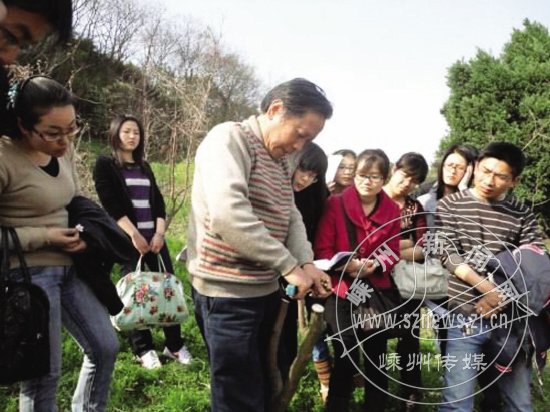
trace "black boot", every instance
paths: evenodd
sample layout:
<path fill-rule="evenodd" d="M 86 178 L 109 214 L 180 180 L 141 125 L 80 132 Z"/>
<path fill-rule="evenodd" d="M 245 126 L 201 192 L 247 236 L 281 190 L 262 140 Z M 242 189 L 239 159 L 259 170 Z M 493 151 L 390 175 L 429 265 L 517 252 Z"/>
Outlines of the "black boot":
<path fill-rule="evenodd" d="M 349 407 L 350 397 L 343 397 L 331 396 L 329 391 L 329 393 L 326 404 L 326 412 L 349 412 Z"/>

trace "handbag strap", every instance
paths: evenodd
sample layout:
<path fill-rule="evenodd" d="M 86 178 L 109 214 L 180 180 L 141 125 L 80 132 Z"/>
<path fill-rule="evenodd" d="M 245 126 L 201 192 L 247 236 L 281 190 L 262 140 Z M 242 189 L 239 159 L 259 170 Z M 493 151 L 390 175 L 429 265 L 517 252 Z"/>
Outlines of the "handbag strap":
<path fill-rule="evenodd" d="M 135 276 L 139 276 L 141 274 L 142 268 L 142 261 L 143 255 L 140 255 L 139 259 L 138 259 L 134 273 Z"/>
<path fill-rule="evenodd" d="M 158 266 L 158 270 L 163 273 L 167 273 L 167 270 L 163 260 L 160 254 L 160 253 L 157 254 Z"/>
<path fill-rule="evenodd" d="M 347 233 L 349 248 L 351 250 L 355 250 L 358 245 L 357 235 L 355 227 L 353 223 L 347 214 L 344 205 L 343 197 L 341 196 L 339 198 L 346 229 Z"/>
<path fill-rule="evenodd" d="M 14 228 L 10 227 L 2 227 L 2 259 L 1 268 L 2 280 L 8 280 L 8 274 L 10 267 L 9 238 L 11 237 L 12 241 L 12 248 L 19 261 L 19 268 L 25 282 L 30 284 L 31 282 L 30 275 L 26 263 L 19 238 Z"/>
<path fill-rule="evenodd" d="M 7 281 L 7 277 L 9 268 L 6 263 L 9 259 L 8 252 L 8 233 L 7 228 L 2 226 L 1 229 L 1 244 L 2 252 L 0 255 L 0 293 L 4 288 L 4 282 Z"/>
<path fill-rule="evenodd" d="M 158 255 L 157 253 L 158 267 L 158 271 L 162 273 L 167 273 L 166 267 L 162 258 L 159 253 Z M 141 274 L 142 268 L 142 263 L 143 255 L 140 255 L 140 256 L 136 265 L 136 268 L 134 272 L 135 275 L 138 276 Z M 151 267 L 150 269 L 146 263 L 147 269 L 151 270 Z"/>

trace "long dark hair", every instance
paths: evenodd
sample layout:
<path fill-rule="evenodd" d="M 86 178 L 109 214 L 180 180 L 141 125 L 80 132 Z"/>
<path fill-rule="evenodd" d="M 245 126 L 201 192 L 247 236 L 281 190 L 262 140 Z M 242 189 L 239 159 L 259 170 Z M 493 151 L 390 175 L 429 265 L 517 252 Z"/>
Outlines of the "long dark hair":
<path fill-rule="evenodd" d="M 324 210 L 325 203 L 329 193 L 326 184 L 325 175 L 327 170 L 328 164 L 327 156 L 321 148 L 316 144 L 311 142 L 305 146 L 300 155 L 297 167 L 304 171 L 310 171 L 317 174 L 317 181 L 301 191 L 294 193 L 295 197 L 295 203 L 302 216 L 306 230 L 308 240 L 313 243 L 315 236 L 318 224 Z"/>
<path fill-rule="evenodd" d="M 468 165 L 473 164 L 476 159 L 478 154 L 478 150 L 474 147 L 470 145 L 465 145 L 455 144 L 448 149 L 444 154 L 441 160 L 440 164 L 438 168 L 437 180 L 436 197 L 437 200 L 441 199 L 445 194 L 445 184 L 443 180 L 443 169 L 446 158 L 451 154 L 455 153 L 463 157 L 466 161 Z M 468 182 L 468 187 L 473 179 L 473 173 Z M 458 191 L 458 187 L 454 188 L 454 192 Z"/>
<path fill-rule="evenodd" d="M 12 85 L 8 93 L 8 104 L 6 117 L 3 131 L 9 136 L 13 138 L 22 138 L 20 127 L 30 132 L 39 121 L 41 117 L 49 112 L 52 108 L 75 105 L 76 99 L 71 92 L 55 80 L 47 76 L 41 75 L 31 76 L 17 83 Z"/>
<path fill-rule="evenodd" d="M 309 171 L 313 172 L 317 174 L 317 181 L 321 180 L 325 181 L 325 176 L 328 166 L 328 162 L 327 157 L 323 150 L 316 144 L 310 141 L 301 151 L 298 163 L 298 168 L 304 171 Z"/>
<path fill-rule="evenodd" d="M 139 143 L 132 153 L 132 157 L 135 163 L 141 167 L 143 167 L 144 148 L 144 130 L 142 124 L 138 118 L 131 115 L 125 114 L 123 115 L 118 115 L 111 121 L 108 135 L 114 157 L 119 167 L 122 167 L 123 161 L 120 155 L 121 148 L 120 133 L 123 124 L 128 121 L 134 122 L 137 124 L 140 136 Z"/>

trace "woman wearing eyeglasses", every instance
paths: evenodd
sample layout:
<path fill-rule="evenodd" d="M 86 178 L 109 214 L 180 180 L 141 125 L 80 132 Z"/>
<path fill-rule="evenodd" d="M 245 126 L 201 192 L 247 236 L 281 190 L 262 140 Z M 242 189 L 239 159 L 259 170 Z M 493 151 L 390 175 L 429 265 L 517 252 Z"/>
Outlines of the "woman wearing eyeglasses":
<path fill-rule="evenodd" d="M 329 198 L 325 211 L 321 219 L 316 237 L 314 249 L 316 259 L 330 259 L 338 252 L 356 250 L 356 257 L 348 262 L 343 273 L 342 268 L 331 276 L 334 294 L 328 298 L 324 308 L 330 335 L 337 335 L 334 344 L 334 364 L 329 386 L 327 405 L 327 411 L 347 411 L 353 387 L 353 377 L 358 371 L 361 351 L 364 359 L 365 393 L 365 411 L 384 411 L 388 380 L 380 365 L 381 358 L 385 354 L 387 339 L 384 334 L 368 335 L 352 325 L 352 311 L 356 306 L 349 297 L 355 278 L 361 283 L 361 279 L 368 278 L 370 282 L 383 292 L 391 288 L 390 272 L 398 259 L 379 259 L 382 253 L 399 258 L 400 211 L 396 203 L 389 198 L 382 189 L 388 177 L 390 164 L 386 154 L 380 149 L 364 151 L 358 155 L 354 183 L 340 195 Z M 349 350 L 349 354 L 342 356 L 344 352 Z"/>
<path fill-rule="evenodd" d="M 352 150 L 346 149 L 342 149 L 333 153 L 332 157 L 340 157 L 340 162 L 336 170 L 333 180 L 327 182 L 327 187 L 332 195 L 341 193 L 352 184 L 356 165 L 356 154 Z"/>
<path fill-rule="evenodd" d="M 434 214 L 439 200 L 445 196 L 468 188 L 473 179 L 473 169 L 477 154 L 477 149 L 470 145 L 466 145 L 454 144 L 444 154 L 438 167 L 437 180 L 432 186 L 428 192 L 416 198 L 426 213 L 426 217 L 427 227 L 430 232 L 435 232 L 434 221 Z M 445 354 L 446 348 L 446 338 L 447 330 L 444 328 L 438 328 L 437 324 L 434 324 L 434 329 L 438 337 L 439 347 L 441 354 Z M 446 308 L 446 299 L 435 301 Z"/>
<path fill-rule="evenodd" d="M 473 168 L 478 153 L 477 149 L 470 145 L 465 145 L 455 144 L 448 149 L 444 154 L 438 169 L 437 180 L 428 192 L 417 199 L 421 204 L 426 212 L 430 213 L 426 215 L 429 228 L 433 228 L 434 219 L 433 214 L 436 210 L 437 202 L 443 197 L 469 187 L 473 179 Z"/>
<path fill-rule="evenodd" d="M 107 310 L 98 300 L 87 285 L 76 276 L 71 255 L 84 250 L 86 245 L 75 228 L 68 228 L 68 214 L 65 208 L 80 191 L 73 159 L 74 155 L 73 139 L 79 131 L 72 94 L 53 79 L 37 75 L 24 81 L 10 91 L 9 111 L 16 124 L 9 136 L 0 138 L 0 225 L 15 227 L 19 236 L 32 281 L 46 292 L 50 305 L 49 333 L 50 345 L 50 373 L 43 377 L 24 382 L 21 386 L 19 411 L 57 411 L 56 392 L 61 372 L 62 325 L 78 343 L 84 353 L 84 359 L 77 386 L 72 401 L 72 411 L 106 410 L 108 391 L 118 348 L 118 341 L 111 324 Z M 12 269 L 11 274 L 16 278 L 21 275 L 17 269 Z"/>

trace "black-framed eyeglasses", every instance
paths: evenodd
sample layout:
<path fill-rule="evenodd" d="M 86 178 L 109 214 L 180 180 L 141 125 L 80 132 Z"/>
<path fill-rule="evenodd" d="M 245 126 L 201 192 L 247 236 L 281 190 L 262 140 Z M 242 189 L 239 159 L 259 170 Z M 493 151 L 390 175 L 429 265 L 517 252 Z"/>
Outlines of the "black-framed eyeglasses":
<path fill-rule="evenodd" d="M 457 164 L 450 163 L 446 163 L 442 166 L 446 169 L 449 170 L 454 170 L 459 172 L 463 172 L 466 170 L 466 166 Z"/>
<path fill-rule="evenodd" d="M 34 128 L 31 130 L 34 132 L 41 138 L 45 141 L 50 142 L 54 142 L 66 137 L 70 140 L 72 140 L 81 132 L 83 128 L 83 124 L 81 120 L 77 118 L 76 120 L 76 124 L 74 128 L 68 131 L 64 132 L 43 132 L 39 131 Z"/>
<path fill-rule="evenodd" d="M 356 173 L 355 178 L 361 183 L 367 180 L 368 180 L 374 183 L 378 183 L 382 181 L 383 180 L 383 176 L 378 174 L 368 175 L 361 175 L 357 174 Z"/>

